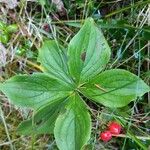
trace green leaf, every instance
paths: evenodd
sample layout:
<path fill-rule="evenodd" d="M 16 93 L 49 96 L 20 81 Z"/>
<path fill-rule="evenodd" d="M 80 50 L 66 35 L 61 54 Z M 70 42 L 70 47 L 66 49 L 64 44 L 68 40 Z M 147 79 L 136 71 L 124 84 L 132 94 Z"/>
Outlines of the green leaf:
<path fill-rule="evenodd" d="M 91 78 L 98 74 L 106 65 L 108 62 L 110 58 L 110 49 L 100 29 L 97 28 L 93 20 L 93 19 L 90 18 L 86 20 L 83 26 L 80 30 L 74 37 L 70 42 L 68 46 L 68 62 L 70 73 L 77 82 L 82 81 L 82 82 Z"/>
<path fill-rule="evenodd" d="M 0 28 L 1 32 L 3 30 L 5 30 L 6 26 L 6 24 L 0 21 Z"/>
<path fill-rule="evenodd" d="M 81 149 L 83 145 L 85 145 L 90 138 L 91 126 L 91 121 L 90 116 L 86 107 L 84 103 L 81 98 L 77 95 L 73 95 L 69 98 L 69 102 L 67 106 L 66 105 L 66 110 L 60 114 L 56 121 L 54 130 L 54 134 L 58 148 L 61 150 L 79 150 Z"/>
<path fill-rule="evenodd" d="M 51 102 L 45 106 L 44 106 L 38 110 L 32 118 L 21 123 L 18 128 L 17 130 L 19 134 L 27 135 L 36 134 L 48 134 L 53 133 L 55 122 L 58 116 L 61 109 L 61 108 L 64 104 L 65 99 L 62 99 L 57 101 Z"/>
<path fill-rule="evenodd" d="M 9 37 L 7 33 L 2 32 L 2 34 L 0 36 L 0 42 L 4 44 L 7 44 L 9 40 Z"/>
<path fill-rule="evenodd" d="M 17 31 L 18 30 L 18 26 L 15 24 L 10 24 L 12 25 L 7 26 L 6 30 L 8 33 L 12 33 Z"/>
<path fill-rule="evenodd" d="M 98 19 L 96 22 L 96 23 L 100 28 L 107 29 L 126 29 L 136 31 L 136 30 L 139 31 L 143 32 L 148 33 L 150 32 L 149 29 L 149 27 L 145 26 L 141 28 L 128 24 L 130 23 L 126 20 L 114 19 L 107 20 L 109 19 Z M 76 27 L 76 28 L 80 28 L 82 25 L 81 26 L 81 21 L 79 20 L 80 21 L 76 20 L 67 21 L 69 20 L 65 21 L 61 21 L 65 24 L 69 26 Z"/>
<path fill-rule="evenodd" d="M 139 96 L 143 96 L 142 95 L 150 90 L 149 86 L 142 80 L 137 76 L 125 70 L 117 69 L 112 69 L 114 70 L 109 70 L 102 73 L 90 81 L 90 83 L 89 83 L 80 89 L 83 94 L 91 99 L 108 107 L 121 107 L 125 106 L 129 103 L 134 100 Z"/>
<path fill-rule="evenodd" d="M 43 6 L 46 5 L 46 0 L 38 0 L 38 2 L 41 3 L 39 4 Z"/>
<path fill-rule="evenodd" d="M 49 74 L 55 78 L 56 78 L 60 79 L 69 83 L 71 82 L 69 77 L 67 65 L 67 61 L 65 55 L 62 50 L 63 49 L 64 49 L 63 47 L 58 45 L 59 44 L 55 42 L 57 41 L 53 41 L 50 40 L 46 41 L 45 41 L 43 45 L 39 50 L 39 55 L 38 60 L 44 68 L 44 71 L 49 73 Z"/>
<path fill-rule="evenodd" d="M 72 89 L 63 82 L 58 81 L 55 79 L 51 78 L 47 75 L 41 73 L 37 73 L 29 76 L 25 75 L 19 75 L 11 78 L 2 84 L 1 87 L 2 92 L 15 104 L 21 106 L 26 107 L 37 108 L 51 101 L 67 97 Z"/>

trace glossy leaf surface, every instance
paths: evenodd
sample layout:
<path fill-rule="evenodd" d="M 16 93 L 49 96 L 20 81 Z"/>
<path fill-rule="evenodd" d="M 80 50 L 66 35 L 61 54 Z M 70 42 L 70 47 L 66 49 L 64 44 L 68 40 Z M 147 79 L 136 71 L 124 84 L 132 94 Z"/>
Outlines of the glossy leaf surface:
<path fill-rule="evenodd" d="M 48 40 L 44 42 L 43 46 L 39 49 L 39 53 L 38 60 L 41 64 L 44 69 L 44 72 L 46 72 L 50 74 L 54 78 L 61 79 L 59 80 L 65 81 L 69 83 L 71 82 L 71 77 L 69 75 L 67 65 L 67 59 L 64 52 L 61 50 L 64 50 L 65 49 L 56 42 L 57 41 L 52 40 Z"/>
<path fill-rule="evenodd" d="M 74 79 L 77 83 L 80 81 L 82 82 L 87 80 L 93 77 L 101 71 L 102 71 L 108 62 L 110 57 L 110 49 L 100 29 L 97 28 L 93 20 L 93 19 L 90 18 L 86 20 L 83 26 L 80 30 L 73 38 L 70 42 L 68 46 L 68 62 L 70 73 L 73 77 Z"/>
<path fill-rule="evenodd" d="M 19 134 L 27 135 L 34 134 L 48 134 L 53 133 L 53 129 L 54 129 L 55 122 L 58 116 L 62 106 L 64 106 L 64 99 L 63 99 L 56 101 L 52 102 L 41 108 L 34 114 L 32 118 L 23 122 L 19 125 L 18 130 L 17 130 Z"/>
<path fill-rule="evenodd" d="M 51 101 L 67 97 L 72 89 L 63 82 L 58 81 L 55 79 L 50 78 L 49 76 L 41 73 L 37 73 L 29 76 L 25 75 L 19 75 L 11 78 L 5 82 L 1 85 L 1 89 L 14 104 L 25 107 L 37 108 L 50 102 Z"/>
<path fill-rule="evenodd" d="M 83 145 L 86 144 L 90 137 L 91 127 L 91 121 L 90 116 L 86 107 L 84 103 L 81 98 L 77 95 L 72 95 L 69 100 L 69 102 L 64 111 L 61 113 L 56 121 L 55 127 L 54 129 L 54 133 L 57 145 L 60 150 L 80 150 Z"/>
<path fill-rule="evenodd" d="M 141 96 L 150 90 L 150 89 L 146 83 L 138 77 L 135 75 L 125 70 L 117 69 L 112 69 L 114 70 L 109 70 L 102 73 L 98 75 L 88 83 L 85 87 L 81 88 L 82 93 L 86 96 L 97 102 L 102 104 L 108 107 L 121 107 L 125 106 L 129 103 L 134 100 L 139 96 Z"/>

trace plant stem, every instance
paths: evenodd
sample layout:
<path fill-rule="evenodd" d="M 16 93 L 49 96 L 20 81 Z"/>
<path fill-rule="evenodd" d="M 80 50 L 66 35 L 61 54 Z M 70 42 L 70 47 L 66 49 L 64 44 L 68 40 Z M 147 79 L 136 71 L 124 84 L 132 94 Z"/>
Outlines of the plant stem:
<path fill-rule="evenodd" d="M 132 139 L 130 136 L 123 134 L 116 135 L 112 134 L 112 136 L 125 138 L 129 138 Z M 149 137 L 141 136 L 134 136 L 138 139 L 143 140 L 150 140 L 150 135 Z"/>
<path fill-rule="evenodd" d="M 4 125 L 5 131 L 9 142 L 10 148 L 12 150 L 14 150 L 11 139 L 9 135 L 8 129 L 6 123 L 5 119 L 1 106 L 0 107 L 0 116 Z"/>
<path fill-rule="evenodd" d="M 107 18 L 122 12 L 127 10 L 131 8 L 132 8 L 143 5 L 150 3 L 150 0 L 146 0 L 148 1 L 141 2 L 141 1 L 136 3 L 135 5 L 128 6 L 124 8 L 117 10 L 105 16 L 105 18 Z"/>

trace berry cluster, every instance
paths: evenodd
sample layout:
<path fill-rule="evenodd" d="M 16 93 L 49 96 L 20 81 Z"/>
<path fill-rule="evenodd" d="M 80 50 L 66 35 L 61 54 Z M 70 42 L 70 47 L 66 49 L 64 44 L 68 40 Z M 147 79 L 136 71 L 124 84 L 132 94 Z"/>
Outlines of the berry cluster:
<path fill-rule="evenodd" d="M 100 139 L 104 141 L 105 142 L 109 141 L 110 139 L 111 141 L 112 135 L 112 134 L 116 135 L 120 134 L 121 130 L 121 128 L 122 128 L 120 124 L 114 121 L 112 122 L 108 125 L 108 129 L 100 134 Z"/>

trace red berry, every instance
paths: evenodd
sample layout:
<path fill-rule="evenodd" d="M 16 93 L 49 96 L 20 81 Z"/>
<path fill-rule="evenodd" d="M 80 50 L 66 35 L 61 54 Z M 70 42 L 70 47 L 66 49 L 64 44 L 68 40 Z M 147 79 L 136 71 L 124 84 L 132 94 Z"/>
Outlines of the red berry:
<path fill-rule="evenodd" d="M 119 123 L 115 122 L 111 122 L 108 127 L 109 131 L 113 134 L 117 135 L 120 134 L 121 130 L 121 125 Z"/>
<path fill-rule="evenodd" d="M 111 141 L 112 135 L 110 131 L 105 131 L 100 134 L 100 139 L 104 141 L 105 142 L 109 141 L 110 139 Z"/>

